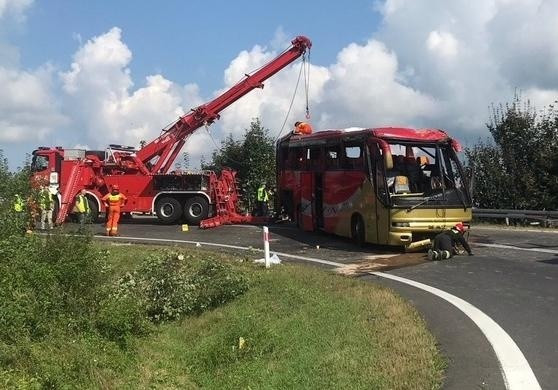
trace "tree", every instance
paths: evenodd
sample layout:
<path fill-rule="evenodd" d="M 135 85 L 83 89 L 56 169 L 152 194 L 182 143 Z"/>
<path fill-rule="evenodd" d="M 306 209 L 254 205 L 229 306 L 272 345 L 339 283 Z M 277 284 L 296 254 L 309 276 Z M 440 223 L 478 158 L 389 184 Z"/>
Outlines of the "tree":
<path fill-rule="evenodd" d="M 552 105 L 538 113 L 531 105 L 529 101 L 524 102 L 517 93 L 512 102 L 504 105 L 492 106 L 491 120 L 487 125 L 494 142 L 479 143 L 465 151 L 470 165 L 475 173 L 475 204 L 479 207 L 488 208 L 533 209 L 556 209 L 558 205 L 558 179 L 556 173 L 558 169 L 558 114 Z"/>
<path fill-rule="evenodd" d="M 275 151 L 274 140 L 269 134 L 269 130 L 263 127 L 259 119 L 255 119 L 250 123 L 250 128 L 246 129 L 242 140 L 235 140 L 231 133 L 223 142 L 220 149 L 213 152 L 211 160 L 209 163 L 202 162 L 202 169 L 219 171 L 226 167 L 236 171 L 238 180 L 243 193 L 243 199 L 246 207 L 251 209 L 255 203 L 257 189 L 262 182 L 266 183 L 268 188 L 273 188 L 275 185 Z"/>
<path fill-rule="evenodd" d="M 189 153 L 185 151 L 185 152 L 182 153 L 182 166 L 184 170 L 188 170 L 190 167 L 190 157 Z"/>

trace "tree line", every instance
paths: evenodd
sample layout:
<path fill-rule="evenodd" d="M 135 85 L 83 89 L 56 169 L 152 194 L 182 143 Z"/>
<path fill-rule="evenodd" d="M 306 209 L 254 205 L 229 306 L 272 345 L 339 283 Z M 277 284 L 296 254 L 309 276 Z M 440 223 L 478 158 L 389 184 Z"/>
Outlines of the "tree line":
<path fill-rule="evenodd" d="M 510 209 L 556 210 L 558 206 L 558 112 L 553 104 L 539 111 L 529 102 L 516 95 L 511 103 L 495 105 L 491 106 L 491 118 L 486 125 L 492 137 L 465 150 L 467 168 L 473 172 L 473 196 L 474 206 L 479 208 Z"/>

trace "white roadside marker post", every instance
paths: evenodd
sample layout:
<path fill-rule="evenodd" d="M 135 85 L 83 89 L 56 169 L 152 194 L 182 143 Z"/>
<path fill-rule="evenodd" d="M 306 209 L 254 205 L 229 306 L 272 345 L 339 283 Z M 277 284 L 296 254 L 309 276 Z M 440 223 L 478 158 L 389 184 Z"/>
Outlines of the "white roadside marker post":
<path fill-rule="evenodd" d="M 266 268 L 270 268 L 270 261 L 269 240 L 269 230 L 267 226 L 264 226 L 263 229 L 264 248 L 265 266 Z"/>

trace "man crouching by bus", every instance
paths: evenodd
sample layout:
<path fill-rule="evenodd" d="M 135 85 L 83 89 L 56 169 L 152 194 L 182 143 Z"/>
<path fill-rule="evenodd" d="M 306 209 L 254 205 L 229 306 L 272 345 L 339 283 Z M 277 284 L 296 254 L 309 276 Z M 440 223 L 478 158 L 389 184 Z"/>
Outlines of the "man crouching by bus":
<path fill-rule="evenodd" d="M 454 227 L 435 236 L 433 244 L 433 248 L 428 250 L 428 260 L 443 260 L 451 258 L 453 255 L 458 253 L 457 249 L 457 245 L 461 245 L 467 252 L 469 256 L 473 255 L 472 251 L 468 243 L 464 238 L 465 228 L 464 224 L 462 222 L 458 222 Z"/>

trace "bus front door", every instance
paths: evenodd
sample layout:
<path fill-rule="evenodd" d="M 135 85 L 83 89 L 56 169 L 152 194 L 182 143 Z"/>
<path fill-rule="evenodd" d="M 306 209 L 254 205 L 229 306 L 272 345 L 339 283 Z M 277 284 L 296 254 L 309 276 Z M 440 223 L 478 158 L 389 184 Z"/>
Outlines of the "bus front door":
<path fill-rule="evenodd" d="M 300 197 L 298 215 L 297 215 L 299 226 L 305 231 L 314 231 L 314 225 L 314 177 L 313 172 L 301 172 L 300 177 Z"/>

